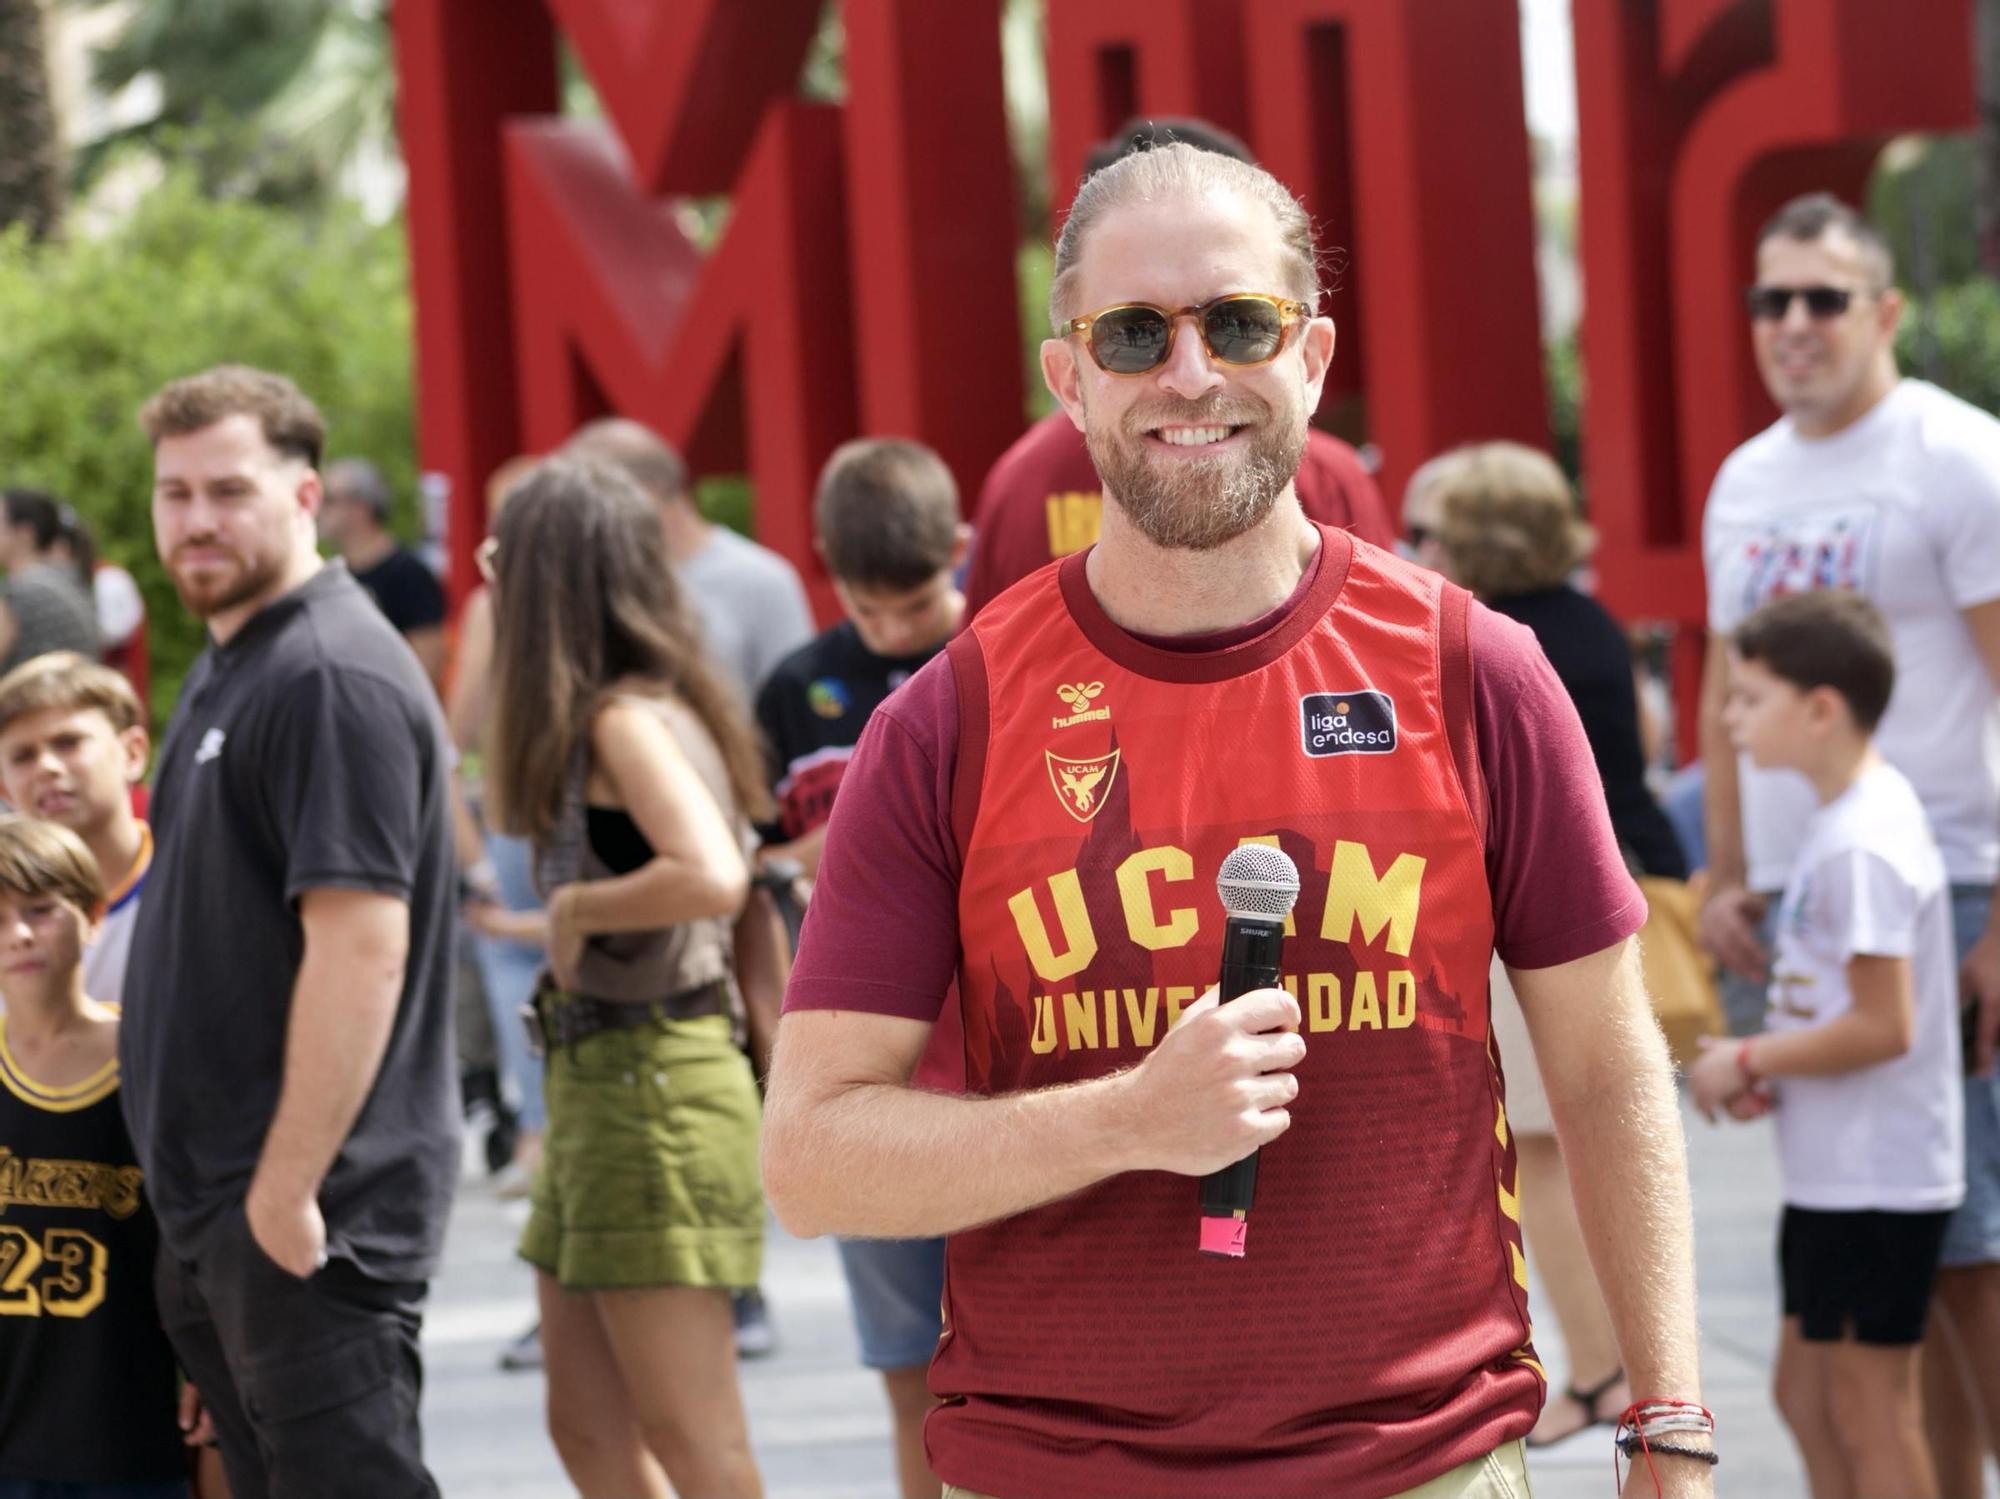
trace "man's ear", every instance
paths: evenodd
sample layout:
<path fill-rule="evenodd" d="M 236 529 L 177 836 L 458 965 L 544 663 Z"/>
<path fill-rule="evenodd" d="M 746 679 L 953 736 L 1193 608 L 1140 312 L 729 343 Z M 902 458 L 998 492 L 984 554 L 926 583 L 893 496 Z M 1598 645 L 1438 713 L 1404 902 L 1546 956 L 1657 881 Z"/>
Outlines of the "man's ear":
<path fill-rule="evenodd" d="M 1041 368 L 1046 385 L 1079 431 L 1085 430 L 1084 405 L 1081 390 L 1082 374 L 1075 349 L 1069 339 L 1049 338 L 1040 347 Z"/>
<path fill-rule="evenodd" d="M 1305 323 L 1300 335 L 1300 344 L 1306 382 L 1306 408 L 1309 414 L 1317 409 L 1337 343 L 1336 326 L 1331 318 L 1317 315 Z"/>
<path fill-rule="evenodd" d="M 303 472 L 298 482 L 295 493 L 302 513 L 317 520 L 325 503 L 325 496 L 321 478 L 317 470 L 308 467 Z"/>
<path fill-rule="evenodd" d="M 1878 305 L 1878 332 L 1893 346 L 1906 304 L 1900 289 L 1892 286 L 1880 294 Z"/>

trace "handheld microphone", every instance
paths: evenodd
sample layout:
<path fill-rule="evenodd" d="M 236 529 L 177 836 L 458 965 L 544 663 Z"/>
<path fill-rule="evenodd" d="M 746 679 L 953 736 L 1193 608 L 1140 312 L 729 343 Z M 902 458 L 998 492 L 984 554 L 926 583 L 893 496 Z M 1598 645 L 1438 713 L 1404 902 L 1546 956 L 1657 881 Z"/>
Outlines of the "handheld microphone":
<path fill-rule="evenodd" d="M 1255 989 L 1274 987 L 1279 982 L 1284 926 L 1299 893 L 1299 876 L 1293 861 L 1279 849 L 1264 844 L 1243 844 L 1224 858 L 1216 884 L 1226 918 L 1218 998 L 1224 1003 Z M 1201 1179 L 1199 1248 L 1202 1253 L 1231 1258 L 1244 1257 L 1248 1214 L 1254 1198 L 1259 1154 L 1254 1150 L 1243 1159 Z"/>

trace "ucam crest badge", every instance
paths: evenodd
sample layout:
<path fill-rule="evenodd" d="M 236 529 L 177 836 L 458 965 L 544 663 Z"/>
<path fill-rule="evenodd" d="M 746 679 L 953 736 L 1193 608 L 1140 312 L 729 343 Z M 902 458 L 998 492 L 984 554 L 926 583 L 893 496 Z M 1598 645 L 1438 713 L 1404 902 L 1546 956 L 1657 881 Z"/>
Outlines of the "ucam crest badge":
<path fill-rule="evenodd" d="M 1115 749 L 1104 756 L 1084 759 L 1064 757 L 1044 750 L 1052 786 L 1066 811 L 1079 822 L 1089 823 L 1103 805 L 1116 774 L 1120 751 Z"/>

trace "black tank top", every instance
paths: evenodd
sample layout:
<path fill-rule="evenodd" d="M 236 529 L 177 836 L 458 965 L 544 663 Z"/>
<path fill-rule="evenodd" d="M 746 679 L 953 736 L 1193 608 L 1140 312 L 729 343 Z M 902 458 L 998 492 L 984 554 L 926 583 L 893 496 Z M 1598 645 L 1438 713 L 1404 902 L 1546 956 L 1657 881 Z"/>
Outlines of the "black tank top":
<path fill-rule="evenodd" d="M 0 1017 L 0 1476 L 82 1484 L 170 1482 L 188 1475 L 188 1461 L 176 1422 L 177 1368 L 158 1316 L 152 1289 L 157 1232 L 120 1108 L 116 1063 L 80 1085 L 50 1089 L 23 1076 L 6 1044 L 4 1017 Z"/>

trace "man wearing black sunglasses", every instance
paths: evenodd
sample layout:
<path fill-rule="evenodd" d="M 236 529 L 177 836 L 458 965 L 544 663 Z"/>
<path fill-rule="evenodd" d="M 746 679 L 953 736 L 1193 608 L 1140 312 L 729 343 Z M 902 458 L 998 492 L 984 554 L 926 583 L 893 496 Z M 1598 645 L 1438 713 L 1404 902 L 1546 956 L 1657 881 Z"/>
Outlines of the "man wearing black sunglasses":
<path fill-rule="evenodd" d="M 2000 1203 L 2000 1082 L 1992 1068 L 2000 1021 L 2000 923 L 1993 908 L 2000 853 L 2000 421 L 1932 385 L 1898 376 L 1894 344 L 1902 308 L 1888 243 L 1864 217 L 1828 194 L 1815 194 L 1786 204 L 1762 230 L 1747 305 L 1759 373 L 1783 416 L 1727 459 L 1710 493 L 1703 522 L 1711 640 L 1700 716 L 1711 893 L 1702 915 L 1702 934 L 1726 967 L 1724 992 L 1733 1031 L 1761 1029 L 1776 892 L 1784 887 L 1814 795 L 1802 778 L 1738 763 L 1722 721 L 1729 670 L 1727 636 L 1747 614 L 1774 596 L 1818 588 L 1847 588 L 1869 596 L 1887 617 L 1895 647 L 1897 688 L 1874 739 L 1882 755 L 1906 775 L 1923 802 L 1949 873 L 1964 1013 L 1966 1198 L 1948 1226 L 1924 1365 L 1926 1410 L 1941 1493 L 1979 1493 L 1981 1461 L 1972 1401 L 2000 1450 Z M 1811 1353 L 1794 1324 L 1787 1327 L 1792 1364 Z"/>
<path fill-rule="evenodd" d="M 1201 1494 L 1501 1497 L 1526 1491 L 1520 1447 L 1545 1394 L 1530 1338 L 1514 1164 L 1487 1018 L 1487 975 L 1495 945 L 1515 972 L 1635 1390 L 1698 1400 L 1686 1170 L 1668 1068 L 1630 941 L 1645 908 L 1622 865 L 1577 713 L 1529 635 L 1431 573 L 1302 514 L 1294 479 L 1335 346 L 1309 218 L 1276 179 L 1244 163 L 1170 144 L 1129 157 L 1086 181 L 1058 242 L 1042 373 L 1094 458 L 1105 491 L 1099 543 L 1011 589 L 876 711 L 852 759 L 834 811 L 774 1059 L 765 1129 L 766 1192 L 794 1230 L 885 1237 L 948 1234 L 944 1332 L 930 1375 L 929 1457 L 955 1499 Z M 1216 1003 L 1225 917 L 1211 890 L 1225 858 L 1248 841 L 1278 845 L 1302 874 L 1279 986 Z M 1198 1178 L 1261 1148 L 1260 1178 L 1238 1259 L 1198 1255 Z M 955 982 L 966 1032 L 967 1096 L 919 1092 L 908 1079 Z M 1706 1422 L 1691 1411 L 1677 1457 L 1653 1448 L 1668 1499 L 1709 1494 Z"/>
<path fill-rule="evenodd" d="M 1101 528 L 1102 484 L 1081 434 L 1059 409 L 1033 424 L 994 464 L 981 488 L 975 518 L 975 537 L 965 583 L 968 621 L 1005 589 L 1052 560 L 1094 544 Z M 1307 517 L 1344 528 L 1378 546 L 1394 544 L 1394 520 L 1371 474 L 1351 446 L 1317 427 L 1310 429 L 1294 486 Z M 1092 152 L 1084 175 L 1099 171 L 1137 150 L 1177 142 L 1255 165 L 1247 146 L 1234 135 L 1195 119 L 1136 119 Z"/>

